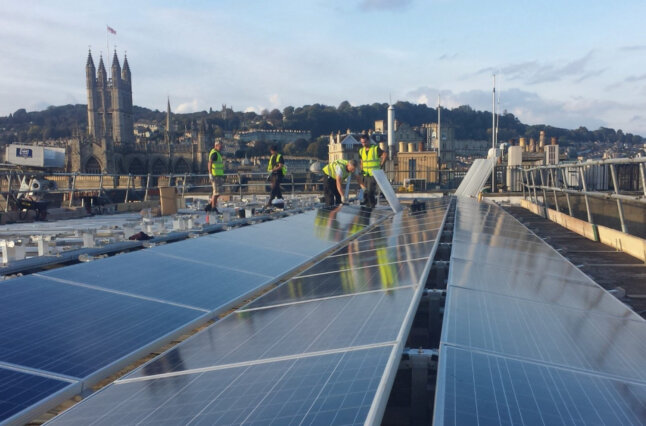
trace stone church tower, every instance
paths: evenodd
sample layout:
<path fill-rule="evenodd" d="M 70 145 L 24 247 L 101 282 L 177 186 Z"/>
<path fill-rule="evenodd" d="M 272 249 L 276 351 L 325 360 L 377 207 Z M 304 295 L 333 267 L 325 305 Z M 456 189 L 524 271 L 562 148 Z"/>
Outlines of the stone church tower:
<path fill-rule="evenodd" d="M 125 145 L 134 143 L 132 93 L 131 74 L 127 58 L 125 56 L 122 70 L 115 50 L 112 62 L 110 78 L 109 79 L 101 56 L 98 69 L 96 72 L 91 52 L 89 52 L 86 67 L 86 82 L 88 101 L 88 134 L 96 142 L 101 142 L 105 140 L 106 145 Z"/>
<path fill-rule="evenodd" d="M 109 75 L 101 56 L 97 68 L 89 51 L 86 63 L 86 84 L 88 104 L 88 137 L 76 138 L 68 142 L 69 170 L 97 174 L 129 174 L 141 176 L 147 174 L 160 175 L 168 173 L 181 174 L 206 170 L 211 143 L 207 141 L 207 125 L 201 122 L 197 137 L 185 142 L 176 140 L 177 132 L 172 127 L 170 103 L 168 98 L 164 141 L 136 141 L 134 132 L 131 71 L 125 55 L 122 69 L 115 50 Z"/>

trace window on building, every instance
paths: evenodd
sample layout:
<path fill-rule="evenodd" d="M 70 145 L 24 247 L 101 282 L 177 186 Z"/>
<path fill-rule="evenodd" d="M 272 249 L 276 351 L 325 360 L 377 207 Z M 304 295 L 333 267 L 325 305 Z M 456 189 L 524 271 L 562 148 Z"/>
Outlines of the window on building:
<path fill-rule="evenodd" d="M 416 159 L 409 159 L 408 163 L 409 173 L 409 178 L 414 179 L 416 178 Z"/>
<path fill-rule="evenodd" d="M 98 161 L 95 157 L 91 156 L 87 161 L 85 167 L 85 171 L 86 173 L 95 174 L 101 174 L 102 172 L 101 167 Z"/>

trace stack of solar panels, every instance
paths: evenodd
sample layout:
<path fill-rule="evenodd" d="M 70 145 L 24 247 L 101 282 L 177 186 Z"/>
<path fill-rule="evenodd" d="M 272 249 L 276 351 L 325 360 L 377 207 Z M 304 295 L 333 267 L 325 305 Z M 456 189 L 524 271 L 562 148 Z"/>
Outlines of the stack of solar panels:
<path fill-rule="evenodd" d="M 513 218 L 497 206 L 468 199 L 459 199 L 457 206 L 445 317 L 442 334 L 434 420 L 436 424 L 609 424 L 618 425 L 643 424 L 646 420 L 646 321 L 612 296 Z"/>
<path fill-rule="evenodd" d="M 335 215 L 335 221 L 328 223 L 330 210 L 323 209 L 260 224 L 99 260 L 5 281 L 0 285 L 0 422 L 23 423 L 85 389 L 174 338 L 241 302 L 251 294 L 318 256 L 328 252 L 348 237 L 348 224 L 357 215 L 340 212 Z"/>
<path fill-rule="evenodd" d="M 239 310 L 183 342 L 171 350 L 100 391 L 54 419 L 51 424 L 79 425 L 148 424 L 346 424 L 377 423 L 382 416 L 406 337 L 423 288 L 446 212 L 446 200 L 430 202 L 428 211 L 413 215 L 406 212 L 400 212 L 377 225 L 369 226 L 378 212 L 348 207 L 325 212 L 318 224 L 326 223 L 331 234 L 343 229 L 357 237 L 338 251 Z M 339 214 L 354 214 L 354 219 L 339 227 Z M 312 224 L 303 219 L 301 233 L 312 233 Z M 285 247 L 290 248 L 289 240 L 279 240 Z"/>
<path fill-rule="evenodd" d="M 495 164 L 495 158 L 489 158 L 487 159 L 476 159 L 470 167 L 455 193 L 456 196 L 475 197 L 483 188 L 492 173 L 493 168 Z"/>

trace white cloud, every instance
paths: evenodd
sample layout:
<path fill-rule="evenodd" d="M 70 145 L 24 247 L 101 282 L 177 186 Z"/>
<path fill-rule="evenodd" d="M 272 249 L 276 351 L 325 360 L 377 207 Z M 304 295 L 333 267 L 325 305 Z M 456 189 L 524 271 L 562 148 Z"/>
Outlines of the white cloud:
<path fill-rule="evenodd" d="M 429 105 L 429 103 L 428 98 L 426 94 L 423 94 L 419 96 L 416 101 L 419 104 L 424 104 Z"/>
<path fill-rule="evenodd" d="M 280 98 L 278 94 L 273 94 L 269 96 L 269 102 L 272 108 L 277 108 L 281 106 L 281 102 Z"/>
<path fill-rule="evenodd" d="M 190 113 L 200 111 L 205 109 L 200 107 L 201 102 L 196 99 L 192 99 L 191 101 L 185 102 L 182 103 L 177 106 L 176 111 L 178 113 Z"/>

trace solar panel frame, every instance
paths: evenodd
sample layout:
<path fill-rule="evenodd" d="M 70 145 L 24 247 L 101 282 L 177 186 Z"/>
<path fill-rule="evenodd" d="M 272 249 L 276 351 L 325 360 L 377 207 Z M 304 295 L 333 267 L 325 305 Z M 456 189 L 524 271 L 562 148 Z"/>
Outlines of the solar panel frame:
<path fill-rule="evenodd" d="M 393 348 L 386 367 L 385 372 L 380 383 L 371 407 L 366 419 L 365 424 L 377 424 L 381 422 L 395 378 L 396 374 L 406 341 L 406 337 L 410 332 L 415 314 L 419 305 L 424 288 L 424 284 L 420 282 L 412 301 L 397 339 L 397 343 Z M 429 255 L 428 262 L 421 277 L 428 277 L 439 242 L 440 238 L 436 238 L 434 245 Z M 443 216 L 442 225 L 440 229 L 444 228 L 451 204 L 452 200 L 447 205 Z"/>

